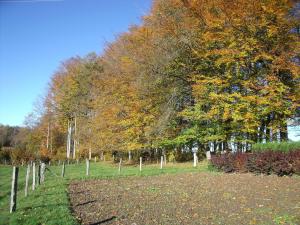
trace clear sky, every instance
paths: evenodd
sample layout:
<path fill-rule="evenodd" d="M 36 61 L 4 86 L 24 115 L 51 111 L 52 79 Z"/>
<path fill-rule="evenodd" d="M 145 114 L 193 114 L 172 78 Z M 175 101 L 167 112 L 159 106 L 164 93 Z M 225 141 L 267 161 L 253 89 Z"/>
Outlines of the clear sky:
<path fill-rule="evenodd" d="M 91 52 L 101 53 L 105 46 L 105 43 L 113 41 L 116 36 L 125 31 L 133 24 L 140 24 L 141 20 L 141 16 L 146 14 L 149 10 L 151 6 L 151 0 L 0 0 L 0 124 L 22 125 L 24 121 L 25 116 L 32 111 L 33 105 L 37 98 L 45 93 L 50 78 L 62 61 L 76 55 L 83 56 Z"/>

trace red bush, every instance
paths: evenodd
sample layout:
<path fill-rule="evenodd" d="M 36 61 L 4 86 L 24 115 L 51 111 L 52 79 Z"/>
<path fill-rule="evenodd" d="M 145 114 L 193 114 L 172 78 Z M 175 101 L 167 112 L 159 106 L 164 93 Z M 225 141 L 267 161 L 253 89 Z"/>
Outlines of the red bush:
<path fill-rule="evenodd" d="M 213 156 L 211 161 L 212 165 L 218 169 L 223 171 L 227 173 L 232 172 L 247 172 L 269 174 L 276 174 L 279 176 L 288 175 L 292 175 L 293 173 L 300 174 L 300 150 L 285 153 L 277 151 L 268 151 L 256 153 L 230 153 L 225 155 Z"/>

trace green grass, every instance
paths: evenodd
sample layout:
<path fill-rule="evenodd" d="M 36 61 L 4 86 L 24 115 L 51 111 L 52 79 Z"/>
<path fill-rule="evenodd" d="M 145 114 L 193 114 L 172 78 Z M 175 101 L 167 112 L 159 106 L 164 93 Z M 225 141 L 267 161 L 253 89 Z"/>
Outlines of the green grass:
<path fill-rule="evenodd" d="M 252 151 L 255 152 L 260 152 L 268 150 L 276 151 L 280 151 L 285 152 L 296 150 L 300 150 L 300 141 L 296 142 L 289 141 L 291 142 L 281 142 L 279 143 L 275 142 L 261 143 L 257 143 L 252 146 Z"/>
<path fill-rule="evenodd" d="M 24 192 L 26 167 L 20 167 L 19 176 L 19 181 L 17 201 L 17 211 L 9 215 L 9 203 L 11 183 L 11 179 L 12 167 L 8 166 L 0 166 L 0 224 L 20 224 L 24 225 L 29 224 L 78 224 L 75 218 L 71 215 L 71 211 L 68 198 L 68 185 L 71 180 L 92 179 L 116 179 L 121 177 L 134 176 L 149 176 L 170 173 L 192 172 L 209 171 L 207 162 L 200 163 L 197 168 L 192 168 L 192 163 L 176 164 L 169 164 L 160 171 L 158 164 L 144 166 L 141 173 L 138 166 L 129 166 L 123 167 L 120 175 L 119 176 L 117 165 L 101 162 L 103 163 L 91 163 L 90 168 L 90 177 L 85 177 L 85 165 L 84 163 L 77 165 L 75 164 L 66 166 L 65 178 L 60 178 L 61 166 L 53 166 L 49 167 L 52 172 L 46 171 L 45 183 L 37 187 L 35 191 L 31 191 L 31 185 L 28 197 L 24 197 Z M 32 176 L 29 183 L 32 184 Z"/>

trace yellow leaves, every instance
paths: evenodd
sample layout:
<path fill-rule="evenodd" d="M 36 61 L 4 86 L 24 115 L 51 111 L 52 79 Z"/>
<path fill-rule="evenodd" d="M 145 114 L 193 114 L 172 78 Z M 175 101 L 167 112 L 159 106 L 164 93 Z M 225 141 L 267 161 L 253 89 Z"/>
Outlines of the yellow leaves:
<path fill-rule="evenodd" d="M 261 52 L 261 53 L 256 55 L 253 60 L 256 62 L 256 61 L 261 60 L 272 60 L 270 61 L 274 60 L 274 59 L 273 55 L 269 54 L 265 52 Z"/>
<path fill-rule="evenodd" d="M 225 121 L 231 118 L 232 116 L 231 105 L 229 104 L 225 104 L 224 106 L 224 110 L 222 119 Z"/>
<path fill-rule="evenodd" d="M 299 65 L 291 61 L 300 49 L 299 38 L 291 32 L 292 26 L 284 15 L 288 9 L 285 2 L 252 0 L 212 1 L 189 0 L 184 2 L 179 1 L 155 1 L 151 14 L 147 16 L 142 26 L 134 26 L 106 48 L 105 54 L 97 59 L 97 65 L 103 67 L 102 73 L 92 68 L 86 72 L 85 67 L 92 67 L 89 60 L 77 58 L 67 61 L 53 79 L 51 89 L 56 106 L 61 122 L 65 128 L 70 115 L 82 108 L 86 119 L 82 124 L 93 129 L 94 134 L 87 137 L 103 149 L 116 150 L 135 150 L 146 146 L 153 141 L 157 143 L 166 137 L 174 138 L 187 127 L 193 127 L 193 132 L 177 138 L 179 143 L 198 138 L 205 140 L 218 140 L 233 132 L 255 133 L 262 120 L 272 112 L 285 116 L 291 115 L 296 106 L 299 105 L 300 91 L 296 80 L 300 75 Z M 94 74 L 90 87 L 85 82 L 90 74 Z M 87 101 L 78 101 L 86 93 L 91 93 Z"/>
<path fill-rule="evenodd" d="M 131 64 L 133 62 L 131 58 L 127 56 L 122 56 L 120 60 L 121 60 L 121 63 L 126 64 Z"/>

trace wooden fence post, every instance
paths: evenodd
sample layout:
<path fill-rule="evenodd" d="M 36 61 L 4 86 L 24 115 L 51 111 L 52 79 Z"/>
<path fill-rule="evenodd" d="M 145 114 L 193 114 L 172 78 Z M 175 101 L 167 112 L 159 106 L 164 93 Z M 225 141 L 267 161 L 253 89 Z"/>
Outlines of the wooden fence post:
<path fill-rule="evenodd" d="M 15 166 L 13 166 L 12 182 L 11 191 L 10 208 L 10 213 L 14 212 L 15 210 L 16 212 L 17 198 L 17 192 L 18 182 L 18 178 L 19 168 Z"/>
<path fill-rule="evenodd" d="M 42 162 L 41 165 L 41 174 L 40 179 L 41 179 L 40 181 L 42 184 L 45 180 L 45 168 L 46 166 L 44 162 Z"/>
<path fill-rule="evenodd" d="M 210 151 L 206 151 L 206 156 L 207 160 L 211 160 L 211 155 Z"/>
<path fill-rule="evenodd" d="M 35 162 L 33 162 L 32 167 L 32 174 L 33 172 L 32 179 L 33 177 L 32 182 L 32 190 L 35 190 L 36 180 L 36 169 Z"/>
<path fill-rule="evenodd" d="M 91 148 L 90 146 L 89 151 L 89 158 L 87 159 L 91 160 L 92 155 Z"/>
<path fill-rule="evenodd" d="M 65 162 L 63 161 L 61 175 L 61 177 L 64 177 L 65 173 Z"/>
<path fill-rule="evenodd" d="M 25 197 L 27 197 L 28 193 L 28 188 L 30 173 L 30 164 L 28 164 L 26 173 L 25 188 Z"/>
<path fill-rule="evenodd" d="M 142 157 L 140 157 L 140 173 L 142 170 Z"/>
<path fill-rule="evenodd" d="M 121 171 L 122 158 L 120 158 L 119 167 L 119 171 L 118 169 L 120 175 Z"/>
<path fill-rule="evenodd" d="M 197 156 L 195 151 L 193 154 L 194 164 L 193 162 L 193 167 L 196 167 L 197 165 Z"/>
<path fill-rule="evenodd" d="M 37 185 L 40 185 L 41 181 L 41 166 L 39 162 L 38 166 L 38 170 L 37 173 L 38 177 L 37 181 Z"/>
<path fill-rule="evenodd" d="M 164 159 L 163 161 L 163 156 L 161 156 L 161 160 L 160 169 L 164 168 L 163 167 L 163 163 Z"/>
<path fill-rule="evenodd" d="M 90 163 L 89 159 L 86 159 L 86 176 L 89 176 L 89 173 Z"/>
<path fill-rule="evenodd" d="M 129 151 L 128 154 L 128 159 L 130 163 L 132 159 L 131 151 Z"/>

